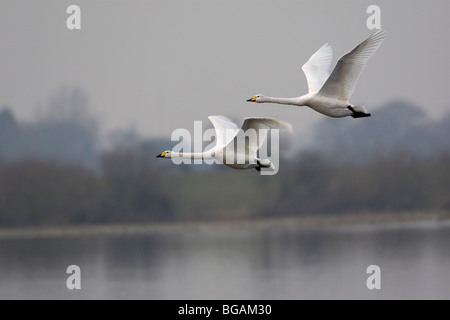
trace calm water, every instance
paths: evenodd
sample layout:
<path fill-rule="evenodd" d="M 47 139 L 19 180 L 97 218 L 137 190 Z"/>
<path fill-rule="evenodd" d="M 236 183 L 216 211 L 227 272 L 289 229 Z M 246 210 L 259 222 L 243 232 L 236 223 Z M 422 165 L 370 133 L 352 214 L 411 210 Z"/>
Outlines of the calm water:
<path fill-rule="evenodd" d="M 62 239 L 0 240 L 0 299 L 77 299 L 81 298 L 136 299 L 311 299 L 319 298 L 332 299 L 362 298 L 373 299 L 387 298 L 450 299 L 450 226 L 431 223 L 407 227 L 358 227 L 342 229 L 307 230 L 299 231 L 277 229 L 268 231 L 242 230 L 238 231 L 204 230 L 182 234 L 164 234 L 140 236 L 94 237 Z M 370 292 L 366 287 L 366 268 L 372 264 L 380 265 L 382 273 L 382 290 Z M 82 271 L 82 290 L 74 292 L 66 289 L 66 268 L 74 264 L 80 266 Z"/>

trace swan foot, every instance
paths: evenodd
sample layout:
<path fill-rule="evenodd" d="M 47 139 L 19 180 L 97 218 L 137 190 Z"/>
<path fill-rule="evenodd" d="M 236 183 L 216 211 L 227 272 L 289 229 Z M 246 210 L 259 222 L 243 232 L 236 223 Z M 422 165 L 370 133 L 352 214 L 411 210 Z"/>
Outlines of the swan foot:
<path fill-rule="evenodd" d="M 257 160 L 257 164 L 259 166 L 254 168 L 259 172 L 260 172 L 262 168 L 273 168 L 273 166 L 269 159 L 265 160 Z"/>
<path fill-rule="evenodd" d="M 351 117 L 356 118 L 372 117 L 370 113 L 366 113 L 358 111 L 357 111 L 351 106 L 346 107 L 352 112 L 352 113 Z"/>

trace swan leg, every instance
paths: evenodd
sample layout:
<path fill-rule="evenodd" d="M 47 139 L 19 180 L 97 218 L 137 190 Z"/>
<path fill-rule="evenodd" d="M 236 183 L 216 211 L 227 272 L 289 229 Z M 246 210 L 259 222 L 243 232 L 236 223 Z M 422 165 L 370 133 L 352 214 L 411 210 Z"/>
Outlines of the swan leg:
<path fill-rule="evenodd" d="M 262 168 L 272 168 L 272 163 L 267 159 L 268 160 L 263 160 L 257 159 L 257 163 L 258 167 L 254 168 L 259 172 L 260 172 Z"/>
<path fill-rule="evenodd" d="M 370 113 L 366 113 L 357 111 L 351 106 L 350 105 L 347 107 L 352 113 L 351 117 L 352 116 L 354 118 L 358 118 L 371 117 L 371 115 Z"/>
<path fill-rule="evenodd" d="M 259 172 L 260 172 L 262 167 L 263 167 L 260 160 L 258 158 L 257 161 L 256 160 L 258 167 L 255 167 L 255 169 Z"/>

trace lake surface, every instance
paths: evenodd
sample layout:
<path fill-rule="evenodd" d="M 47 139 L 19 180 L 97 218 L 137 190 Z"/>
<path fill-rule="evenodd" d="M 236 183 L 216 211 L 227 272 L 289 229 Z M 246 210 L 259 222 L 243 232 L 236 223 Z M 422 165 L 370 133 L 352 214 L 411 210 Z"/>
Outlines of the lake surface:
<path fill-rule="evenodd" d="M 405 227 L 392 226 L 384 227 L 352 227 L 333 229 L 295 230 L 279 228 L 274 230 L 232 229 L 203 228 L 193 232 L 140 235 L 70 238 L 0 239 L 0 299 L 435 299 L 450 299 L 450 224 L 422 223 Z M 78 265 L 81 269 L 81 291 L 71 291 L 66 288 L 66 270 L 69 265 Z M 371 291 L 366 288 L 367 268 L 371 265 L 378 265 L 381 269 L 381 290 Z"/>

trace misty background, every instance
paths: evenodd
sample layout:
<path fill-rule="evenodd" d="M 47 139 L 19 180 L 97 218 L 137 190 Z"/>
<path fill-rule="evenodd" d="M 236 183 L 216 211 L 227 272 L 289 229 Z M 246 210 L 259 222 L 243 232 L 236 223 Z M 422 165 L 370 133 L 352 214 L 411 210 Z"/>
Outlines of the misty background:
<path fill-rule="evenodd" d="M 450 103 L 448 98 L 449 70 L 450 1 L 400 1 L 201 0 L 131 1 L 0 0 L 0 299 L 318 299 L 443 299 L 450 297 L 449 213 L 450 209 Z M 210 128 L 209 115 L 224 115 L 240 123 L 244 117 L 272 116 L 293 123 L 295 136 L 282 135 L 280 172 L 274 176 L 260 176 L 256 170 L 238 171 L 222 166 L 192 165 L 176 166 L 155 156 L 179 143 L 169 140 L 174 129 L 193 129 L 195 121 L 204 120 L 203 129 Z M 335 61 L 375 31 L 366 29 L 367 7 L 374 4 L 381 6 L 382 27 L 389 35 L 363 72 L 351 102 L 366 107 L 372 115 L 371 119 L 330 119 L 309 109 L 266 104 L 250 104 L 245 101 L 256 94 L 295 98 L 308 90 L 301 66 L 327 41 L 333 46 Z M 66 8 L 74 3 L 81 7 L 81 31 L 68 31 Z M 82 271 L 82 290 L 67 290 L 67 267 L 76 264 Z M 382 271 L 382 290 L 367 290 L 367 267 L 376 264 Z"/>
<path fill-rule="evenodd" d="M 70 32 L 66 27 L 68 1 L 0 1 L 0 213 L 0 226 L 26 226 L 232 219 L 305 214 L 424 211 L 449 211 L 450 105 L 447 97 L 449 74 L 447 31 L 450 25 L 446 16 L 450 3 L 442 1 L 377 1 L 382 11 L 382 25 L 389 36 L 363 72 L 352 100 L 354 104 L 365 105 L 374 117 L 367 119 L 329 119 L 307 108 L 249 104 L 244 101 L 257 93 L 292 98 L 308 91 L 301 67 L 318 48 L 328 41 L 333 46 L 335 61 L 372 33 L 366 26 L 368 1 L 197 1 L 77 1 L 81 8 L 82 30 Z M 297 134 L 282 143 L 281 173 L 274 177 L 260 177 L 256 171 L 238 172 L 218 166 L 175 166 L 154 156 L 176 144 L 170 141 L 172 130 L 179 128 L 193 129 L 193 122 L 216 114 L 230 117 L 240 122 L 245 116 L 269 116 L 291 121 Z"/>
<path fill-rule="evenodd" d="M 133 128 L 142 134 L 165 138 L 176 128 L 188 127 L 196 120 L 206 120 L 207 116 L 217 114 L 242 118 L 246 116 L 273 116 L 292 121 L 299 136 L 295 144 L 300 146 L 308 142 L 311 131 L 323 116 L 306 109 L 285 106 L 248 104 L 244 101 L 258 92 L 274 96 L 296 97 L 308 91 L 301 67 L 317 49 L 327 42 L 333 46 L 335 61 L 372 33 L 366 26 L 368 1 L 201 1 L 76 1 L 81 8 L 82 30 L 70 32 L 66 27 L 68 1 L 0 1 L 0 37 L 2 44 L 0 55 L 0 95 L 2 103 L 14 108 L 16 116 L 23 121 L 31 121 L 61 85 L 81 87 L 89 99 L 90 112 L 100 121 L 102 138 L 112 130 Z M 417 106 L 433 119 L 441 118 L 449 109 L 446 87 L 450 80 L 447 35 L 450 25 L 447 16 L 450 6 L 448 1 L 376 1 L 382 11 L 382 26 L 389 35 L 363 73 L 352 98 L 355 105 L 363 104 L 376 115 L 377 109 L 394 100 L 404 100 Z M 348 123 L 353 119 L 340 119 Z"/>

